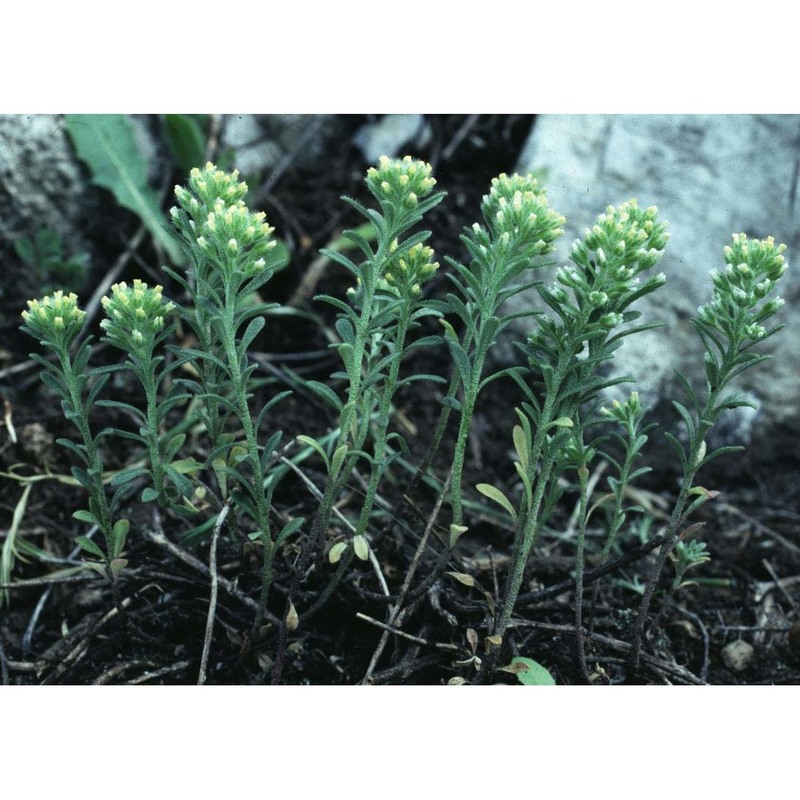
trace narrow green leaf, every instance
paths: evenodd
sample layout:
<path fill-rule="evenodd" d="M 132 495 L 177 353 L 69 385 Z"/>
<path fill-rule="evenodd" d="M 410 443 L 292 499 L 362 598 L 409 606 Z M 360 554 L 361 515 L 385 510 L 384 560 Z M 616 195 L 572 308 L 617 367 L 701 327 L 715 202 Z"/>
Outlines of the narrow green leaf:
<path fill-rule="evenodd" d="M 147 503 L 152 502 L 158 499 L 158 492 L 155 488 L 151 487 L 146 487 L 141 494 L 141 501 Z"/>
<path fill-rule="evenodd" d="M 104 560 L 105 555 L 99 546 L 85 536 L 80 536 L 75 538 L 75 543 L 84 551 L 89 554 Z"/>
<path fill-rule="evenodd" d="M 149 470 L 145 468 L 128 468 L 118 472 L 111 478 L 111 486 L 117 486 L 122 485 L 138 478 L 149 474 Z"/>
<path fill-rule="evenodd" d="M 84 522 L 91 525 L 95 525 L 99 523 L 96 518 L 90 511 L 84 509 L 73 512 L 72 517 L 77 520 Z"/>
<path fill-rule="evenodd" d="M 329 473 L 331 466 L 327 455 L 321 444 L 315 439 L 306 435 L 299 435 L 295 437 L 296 440 L 313 448 L 322 458 Z"/>
<path fill-rule="evenodd" d="M 329 475 L 332 480 L 336 480 L 348 451 L 348 444 L 344 444 L 337 448 L 332 457 L 330 464 Z"/>
<path fill-rule="evenodd" d="M 529 456 L 528 445 L 525 434 L 521 426 L 518 425 L 513 427 L 512 435 L 514 446 L 520 462 L 523 467 L 527 470 L 529 463 Z"/>
<path fill-rule="evenodd" d="M 443 574 L 452 577 L 462 584 L 471 588 L 475 586 L 475 580 L 471 575 L 464 573 L 448 571 Z"/>
<path fill-rule="evenodd" d="M 276 539 L 276 546 L 280 545 L 299 530 L 306 519 L 302 517 L 297 518 L 293 519 L 286 523 L 281 530 Z"/>
<path fill-rule="evenodd" d="M 341 413 L 342 408 L 342 402 L 333 390 L 327 385 L 317 381 L 311 380 L 306 382 L 306 387 L 325 400 L 335 409 Z"/>
<path fill-rule="evenodd" d="M 476 489 L 483 495 L 497 503 L 502 507 L 516 520 L 517 514 L 510 500 L 498 489 L 492 485 L 484 483 L 476 484 Z"/>

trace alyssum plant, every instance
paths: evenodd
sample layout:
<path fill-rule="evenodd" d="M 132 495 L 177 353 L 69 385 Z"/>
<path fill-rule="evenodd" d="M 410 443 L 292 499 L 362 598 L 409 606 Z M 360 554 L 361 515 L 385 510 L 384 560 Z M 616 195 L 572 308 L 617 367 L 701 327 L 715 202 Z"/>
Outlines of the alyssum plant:
<path fill-rule="evenodd" d="M 279 641 L 279 660 L 287 635 L 329 598 L 355 558 L 377 562 L 370 543 L 380 490 L 392 460 L 409 449 L 391 424 L 397 390 L 413 380 L 450 381 L 431 445 L 419 468 L 425 472 L 442 442 L 450 413 L 459 415 L 451 459 L 450 532 L 427 586 L 454 556 L 458 541 L 469 529 L 463 474 L 474 413 L 487 382 L 510 377 L 522 393 L 512 432 L 519 495 L 509 496 L 491 483 L 478 483 L 477 492 L 497 503 L 510 518 L 515 531 L 504 595 L 486 630 L 487 678 L 512 621 L 527 567 L 567 485 L 577 492 L 575 535 L 575 633 L 581 672 L 587 678 L 583 605 L 586 535 L 592 514 L 604 513 L 607 532 L 600 559 L 605 566 L 619 535 L 640 509 L 627 505 L 627 488 L 646 470 L 636 465 L 651 431 L 637 392 L 604 408 L 605 390 L 632 378 L 608 377 L 610 363 L 623 340 L 657 324 L 640 322 L 636 302 L 665 284 L 664 274 L 647 277 L 664 252 L 668 236 L 655 208 L 640 209 L 634 200 L 607 211 L 572 249 L 572 265 L 559 269 L 550 287 L 527 277 L 544 266 L 564 223 L 532 176 L 498 176 L 481 203 L 483 222 L 463 231 L 466 263 L 447 258 L 452 289 L 439 299 L 426 296 L 426 283 L 440 266 L 426 242 L 431 232 L 413 230 L 443 198 L 426 163 L 409 158 L 382 160 L 365 178 L 379 211 L 344 198 L 373 228 L 372 238 L 350 229 L 342 234 L 360 255 L 358 261 L 336 248 L 325 253 L 355 279 L 346 299 L 323 294 L 316 299 L 337 309 L 335 348 L 344 368 L 330 377 L 344 386 L 343 397 L 328 383 L 305 381 L 305 387 L 332 408 L 336 422 L 330 436 L 316 439 L 299 430 L 291 434 L 322 460 L 327 475 L 309 525 L 299 516 L 273 531 L 275 488 L 285 473 L 281 431 L 261 434 L 283 392 L 256 406 L 257 384 L 248 352 L 276 304 L 261 302 L 259 294 L 280 265 L 270 225 L 243 203 L 247 185 L 210 164 L 192 171 L 186 187 L 177 187 L 172 222 L 191 261 L 186 273 L 164 269 L 184 291 L 184 304 L 164 299 L 160 286 L 116 284 L 104 302 L 103 338 L 125 354 L 124 362 L 89 370 L 90 338 L 80 339 L 85 316 L 74 295 L 60 292 L 29 303 L 22 328 L 53 352 L 54 360 L 34 355 L 44 368 L 42 379 L 60 395 L 65 416 L 78 429 L 79 441 L 59 440 L 80 462 L 72 471 L 89 495 L 88 507 L 74 516 L 100 529 L 104 548 L 84 536 L 78 541 L 116 577 L 122 567 L 129 522 L 121 515 L 132 486 L 142 485 L 140 499 L 173 513 L 197 514 L 210 503 L 238 534 L 257 542 L 263 550 L 262 593 L 256 628 L 266 612 L 280 545 L 301 532 L 298 561 L 291 567 Z M 726 392 L 735 376 L 765 359 L 753 349 L 779 329 L 766 324 L 783 302 L 769 298 L 785 269 L 781 246 L 739 235 L 725 251 L 726 271 L 713 274 L 714 296 L 692 321 L 705 347 L 706 386 L 700 394 L 680 375 L 688 403 L 674 402 L 686 435 L 666 434 L 682 467 L 682 485 L 634 626 L 631 665 L 636 670 L 651 602 L 668 559 L 677 558 L 676 586 L 687 570 L 707 557 L 700 543 L 688 543 L 687 518 L 714 494 L 695 483 L 698 470 L 731 447 L 708 452 L 705 438 L 722 413 L 746 402 Z M 488 349 L 507 325 L 520 316 L 532 317 L 532 332 L 520 346 L 523 363 L 486 374 Z M 116 435 L 141 444 L 144 461 L 113 476 L 114 494 L 108 496 L 102 458 L 103 442 Z M 453 367 L 450 376 L 402 374 L 409 353 L 418 347 L 445 347 Z M 293 604 L 298 588 L 324 552 L 337 568 L 320 594 L 298 613 Z M 142 388 L 143 408 L 102 397 L 112 371 L 130 370 Z M 363 498 L 346 533 L 333 520 L 346 488 L 363 465 L 365 472 Z M 110 428 L 95 433 L 90 418 L 97 404 L 119 408 L 141 423 L 135 431 Z M 502 309 L 508 297 L 534 285 L 549 310 L 510 315 Z M 603 458 L 611 467 L 607 493 L 595 497 L 589 484 L 590 470 Z M 207 454 L 187 453 L 187 431 L 200 423 L 207 436 Z M 194 348 L 170 345 L 176 314 L 198 342 Z M 425 316 L 438 317 L 443 334 L 415 336 Z"/>

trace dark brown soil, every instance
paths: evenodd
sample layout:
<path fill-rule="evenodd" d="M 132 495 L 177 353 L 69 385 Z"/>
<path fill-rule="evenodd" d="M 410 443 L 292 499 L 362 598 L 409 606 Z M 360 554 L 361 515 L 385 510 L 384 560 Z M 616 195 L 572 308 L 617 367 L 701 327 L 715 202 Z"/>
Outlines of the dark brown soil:
<path fill-rule="evenodd" d="M 2 684 L 196 683 L 209 607 L 209 534 L 190 541 L 184 536 L 196 522 L 159 515 L 131 500 L 128 512 L 133 521 L 125 568 L 116 586 L 80 564 L 73 541 L 82 531 L 70 512 L 82 506 L 81 491 L 54 478 L 33 482 L 16 541 L 16 560 L 6 602 L 0 609 L 0 663 Z M 766 684 L 800 682 L 800 521 L 794 463 L 754 465 L 732 485 L 706 485 L 722 494 L 696 515 L 713 559 L 691 573 L 697 584 L 659 597 L 652 612 L 643 678 L 648 683 Z M 392 634 L 372 677 L 376 683 L 441 684 L 458 677 L 473 682 L 495 603 L 501 598 L 513 532 L 488 513 L 477 510 L 448 570 L 473 575 L 473 589 L 444 574 L 418 595 L 401 628 L 411 639 Z M 513 168 L 534 119 L 520 116 L 430 117 L 430 143 L 409 153 L 429 160 L 448 199 L 427 219 L 435 252 L 463 258 L 460 230 L 478 218 L 480 199 L 493 176 Z M 292 250 L 292 265 L 270 284 L 270 299 L 286 303 L 318 253 L 341 229 L 361 222 L 338 199 L 342 193 L 365 200 L 362 156 L 345 137 L 329 152 L 324 169 L 289 168 L 258 202 Z M 383 632 L 366 618 L 384 623 L 389 609 L 371 566 L 354 561 L 343 582 L 322 610 L 289 635 L 281 667 L 281 684 L 353 684 L 362 680 Z M 1 388 L 19 441 L 11 442 L 6 428 L 0 435 L 0 529 L 8 530 L 25 486 L 11 475 L 69 475 L 69 454 L 53 442 L 70 431 L 55 401 L 26 360 L 32 341 L 16 331 L 19 307 L 0 308 L 5 345 L 0 357 Z M 546 665 L 559 685 L 581 682 L 575 652 L 573 593 L 570 583 L 575 541 L 567 532 L 576 496 L 568 489 L 538 555 L 531 561 L 515 626 L 505 641 L 501 664 L 520 654 Z M 222 535 L 219 546 L 220 576 L 235 583 L 235 591 L 220 588 L 206 682 L 222 684 L 269 684 L 279 652 L 278 624 L 269 623 L 253 636 L 253 603 L 259 592 L 259 552 L 244 536 Z M 585 641 L 592 682 L 619 683 L 629 680 L 625 667 L 640 584 L 652 565 L 652 552 L 599 578 L 592 632 Z M 283 367 L 322 381 L 336 367 L 324 331 L 334 321 L 329 308 L 305 302 L 319 317 L 283 317 L 256 340 L 254 358 L 265 365 L 264 399 L 284 388 Z M 382 521 L 394 520 L 373 542 L 391 593 L 398 593 L 438 492 L 421 483 L 398 511 L 410 474 L 395 464 L 382 492 L 389 508 Z M 513 473 L 510 438 L 519 391 L 511 382 L 497 381 L 482 395 L 465 486 L 483 481 L 510 486 Z M 412 461 L 421 457 L 440 412 L 435 387 L 414 383 L 397 401 Z M 323 435 L 333 422 L 322 405 L 301 391 L 277 407 L 270 427 L 284 430 L 285 441 L 297 434 Z M 666 469 L 647 483 L 644 496 L 656 520 L 649 531 L 623 539 L 618 556 L 641 548 L 658 530 L 676 488 Z M 315 501 L 298 477 L 284 481 L 274 503 L 282 513 L 311 517 Z M 283 549 L 269 606 L 270 615 L 282 617 L 297 541 Z M 325 585 L 333 569 L 326 563 L 313 571 L 297 595 L 302 612 Z M 123 277 L 153 278 L 157 258 L 145 241 Z M 444 514 L 411 588 L 431 575 L 446 527 Z M 314 289 L 341 297 L 349 284 L 345 273 L 329 266 Z M 447 375 L 444 354 L 419 349 L 411 369 Z M 121 446 L 106 455 L 109 469 L 129 464 L 137 454 Z M 441 481 L 445 478 L 452 441 L 446 441 L 431 471 Z M 589 532 L 588 569 L 598 562 L 600 530 Z M 357 510 L 361 488 L 356 482 L 340 509 L 346 514 Z M 542 600 L 542 590 L 565 582 L 561 592 Z M 320 487 L 324 476 L 308 466 L 305 473 Z M 136 229 L 121 215 L 123 239 Z M 495 681 L 516 682 L 511 675 L 496 672 Z M 738 648 L 745 661 L 735 665 L 730 654 Z M 100 424 L 121 424 L 111 411 Z M 349 118 L 351 134 L 365 120 Z M 108 264 L 121 253 L 108 246 Z M 112 356 L 100 347 L 96 362 Z M 119 398 L 131 387 L 115 386 Z"/>

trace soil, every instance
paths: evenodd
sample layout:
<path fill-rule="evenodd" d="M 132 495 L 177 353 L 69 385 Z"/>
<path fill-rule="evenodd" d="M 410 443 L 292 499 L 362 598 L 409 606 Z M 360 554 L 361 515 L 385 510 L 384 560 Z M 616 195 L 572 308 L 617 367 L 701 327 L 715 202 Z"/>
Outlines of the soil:
<path fill-rule="evenodd" d="M 4 338 L 0 383 L 16 436 L 13 442 L 7 426 L 0 435 L 0 530 L 9 531 L 27 484 L 13 476 L 34 476 L 16 535 L 14 565 L 0 612 L 0 664 L 3 684 L 194 684 L 198 680 L 211 592 L 208 566 L 211 531 L 187 538 L 197 521 L 158 513 L 132 499 L 124 511 L 132 520 L 124 570 L 115 584 L 80 562 L 73 538 L 85 532 L 70 513 L 83 505 L 80 491 L 57 476 L 69 476 L 69 452 L 53 443 L 71 430 L 28 356 L 32 340 L 16 331 L 19 308 L 8 301 L 0 313 Z M 771 684 L 800 682 L 800 514 L 797 510 L 796 463 L 753 464 L 733 482 L 711 486 L 720 495 L 696 514 L 712 559 L 689 573 L 695 584 L 658 595 L 653 606 L 639 683 Z M 260 684 L 275 681 L 287 684 L 355 684 L 365 678 L 390 607 L 371 564 L 355 560 L 327 604 L 309 619 L 302 615 L 333 574 L 327 560 L 316 565 L 295 595 L 301 624 L 281 642 L 280 622 L 303 534 L 282 548 L 265 626 L 252 630 L 260 582 L 260 553 L 243 532 L 223 532 L 218 544 L 219 586 L 206 684 Z M 401 635 L 393 632 L 371 675 L 372 683 L 429 684 L 476 680 L 492 615 L 502 596 L 513 532 L 481 505 L 471 512 L 471 526 L 443 575 L 434 571 L 447 526 L 446 504 L 419 566 Z M 347 118 L 348 133 L 328 152 L 324 169 L 289 166 L 257 202 L 291 250 L 291 266 L 269 283 L 270 299 L 284 304 L 293 296 L 321 248 L 359 219 L 338 198 L 344 194 L 369 202 L 361 179 L 366 165 L 351 139 L 365 117 Z M 460 230 L 478 217 L 480 200 L 493 175 L 512 171 L 535 118 L 484 115 L 429 117 L 432 136 L 424 146 L 408 148 L 411 154 L 429 161 L 448 198 L 427 219 L 434 251 L 464 258 Z M 575 647 L 573 565 L 576 540 L 569 523 L 577 497 L 569 486 L 529 567 L 515 619 L 496 665 L 508 664 L 514 656 L 531 657 L 546 667 L 558 684 L 582 683 Z M 632 682 L 626 663 L 635 611 L 656 551 L 646 545 L 658 532 L 675 496 L 675 480 L 665 468 L 650 475 L 639 496 L 654 518 L 651 528 L 624 536 L 615 556 L 640 555 L 592 581 L 602 545 L 601 530 L 589 530 L 587 597 L 596 596 L 585 652 L 593 684 Z M 421 482 L 406 496 L 410 474 L 395 464 L 381 492 L 384 502 L 372 542 L 390 593 L 396 597 L 438 496 L 435 486 L 447 475 L 454 431 L 453 420 L 432 468 L 433 486 Z M 299 307 L 316 313 L 283 317 L 256 340 L 253 355 L 267 379 L 258 390 L 264 401 L 286 387 L 285 368 L 324 382 L 337 367 L 326 337 L 333 324 L 333 311 L 308 299 Z M 497 381 L 481 396 L 465 482 L 512 487 L 511 432 L 519 392 L 512 382 Z M 420 459 L 439 414 L 438 391 L 432 384 L 412 384 L 398 399 L 396 420 L 411 448 L 410 463 Z M 297 391 L 270 415 L 270 427 L 284 431 L 284 442 L 299 433 L 324 436 L 334 422 L 324 407 L 306 392 Z M 275 509 L 282 515 L 313 517 L 316 500 L 298 476 L 288 477 L 275 497 Z M 166 296 L 179 290 L 151 267 L 159 258 L 145 239 L 120 277 L 161 281 Z M 350 281 L 342 269 L 329 264 L 313 290 L 342 297 Z M 409 370 L 447 375 L 447 361 L 440 351 L 419 349 Z M 94 259 L 93 286 L 126 246 L 106 236 L 107 259 Z M 134 462 L 137 452 L 119 445 L 105 455 L 109 470 Z M 356 513 L 362 488 L 355 480 L 338 508 L 345 515 Z M 120 210 L 115 225 L 125 243 L 136 231 L 136 221 Z M 116 411 L 105 410 L 96 424 L 126 426 Z M 324 475 L 309 461 L 303 467 L 306 477 L 321 488 Z M 492 682 L 517 683 L 515 675 L 497 671 Z M 469 573 L 476 585 L 466 586 L 448 573 Z M 114 394 L 120 400 L 132 389 L 117 379 Z M 102 345 L 95 352 L 96 364 L 113 357 Z M 432 292 L 447 285 L 443 265 Z M 432 574 L 435 579 L 426 590 L 413 591 Z"/>

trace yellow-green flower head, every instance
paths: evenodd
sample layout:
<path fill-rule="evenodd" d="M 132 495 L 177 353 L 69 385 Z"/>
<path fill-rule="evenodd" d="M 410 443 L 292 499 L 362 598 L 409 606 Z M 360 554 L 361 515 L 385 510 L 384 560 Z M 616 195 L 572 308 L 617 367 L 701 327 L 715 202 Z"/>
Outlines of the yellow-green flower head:
<path fill-rule="evenodd" d="M 432 168 L 428 163 L 406 156 L 401 159 L 391 159 L 386 156 L 381 156 L 377 167 L 368 168 L 366 179 L 367 186 L 382 206 L 389 205 L 403 209 L 415 208 L 421 198 L 428 196 L 437 182 L 431 175 Z"/>
<path fill-rule="evenodd" d="M 201 249 L 213 256 L 227 269 L 233 266 L 253 275 L 263 269 L 265 263 L 262 257 L 278 244 L 271 238 L 275 229 L 266 223 L 264 212 L 252 212 L 240 201 L 230 205 L 219 198 L 207 215 L 201 227 L 201 235 L 195 240 Z"/>
<path fill-rule="evenodd" d="M 209 162 L 203 169 L 195 168 L 191 170 L 187 188 L 176 186 L 175 191 L 176 198 L 183 209 L 194 219 L 198 219 L 201 214 L 206 213 L 213 207 L 217 200 L 222 200 L 226 205 L 234 204 L 242 199 L 248 191 L 247 184 L 238 180 L 239 174 L 238 169 L 228 173 L 218 169 L 215 165 Z"/>
<path fill-rule="evenodd" d="M 23 330 L 41 340 L 53 344 L 60 348 L 68 347 L 81 330 L 86 313 L 78 307 L 76 294 L 72 293 L 64 295 L 63 291 L 59 290 L 41 300 L 31 300 L 27 301 L 28 309 L 21 313 L 24 323 Z"/>
<path fill-rule="evenodd" d="M 732 244 L 723 248 L 724 258 L 727 267 L 722 271 L 710 270 L 714 291 L 711 302 L 698 308 L 699 320 L 724 332 L 730 340 L 739 333 L 754 341 L 767 336 L 767 330 L 759 323 L 774 315 L 785 304 L 781 298 L 773 298 L 761 303 L 774 289 L 779 279 L 785 274 L 787 267 L 783 254 L 786 248 L 784 244 L 776 245 L 772 236 L 763 240 L 749 239 L 744 232 L 732 235 Z"/>
<path fill-rule="evenodd" d="M 589 251 L 594 251 L 597 264 L 612 271 L 616 277 L 624 281 L 654 266 L 661 257 L 669 237 L 666 231 L 667 223 L 659 220 L 657 207 L 653 206 L 641 210 L 635 198 L 617 207 L 609 206 L 604 214 L 600 215 L 592 229 L 585 232 L 583 242 L 576 241 L 573 247 L 573 258 L 585 262 Z"/>
<path fill-rule="evenodd" d="M 644 414 L 644 410 L 641 404 L 638 392 L 634 391 L 630 395 L 628 400 L 622 403 L 618 400 L 613 400 L 611 408 L 605 407 L 600 409 L 602 414 L 624 425 L 634 425 Z"/>
<path fill-rule="evenodd" d="M 531 173 L 524 176 L 516 174 L 509 177 L 504 173 L 492 179 L 490 192 L 482 198 L 482 213 L 494 240 L 501 245 L 525 248 L 530 257 L 552 253 L 554 241 L 562 235 L 565 218 L 549 207 L 545 190 L 539 187 L 537 179 Z"/>
<path fill-rule="evenodd" d="M 111 295 L 104 297 L 101 301 L 107 317 L 101 321 L 100 325 L 106 332 L 106 339 L 116 346 L 128 352 L 141 349 L 143 345 L 152 348 L 156 335 L 164 328 L 166 316 L 174 309 L 174 304 L 163 299 L 161 286 L 150 287 L 140 279 L 135 279 L 131 288 L 124 281 L 113 285 Z"/>
<path fill-rule="evenodd" d="M 439 263 L 433 261 L 434 251 L 428 246 L 418 243 L 407 250 L 401 255 L 390 260 L 382 278 L 389 284 L 391 293 L 410 298 L 420 295 L 422 284 L 430 278 L 439 267 Z"/>

